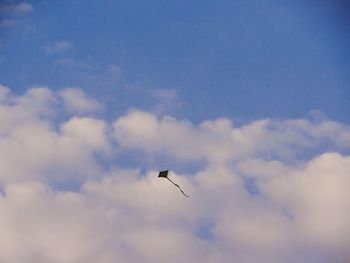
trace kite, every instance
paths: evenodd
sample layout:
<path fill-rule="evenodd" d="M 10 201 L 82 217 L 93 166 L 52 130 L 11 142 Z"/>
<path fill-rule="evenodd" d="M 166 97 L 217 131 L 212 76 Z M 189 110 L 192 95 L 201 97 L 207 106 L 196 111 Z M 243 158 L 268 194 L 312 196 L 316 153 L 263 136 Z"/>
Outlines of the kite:
<path fill-rule="evenodd" d="M 163 170 L 165 171 L 160 171 L 158 177 L 159 178 L 165 178 L 167 179 L 173 184 L 180 189 L 180 190 L 184 196 L 189 197 L 189 196 L 185 194 L 183 190 L 181 189 L 179 185 L 175 183 L 169 178 L 168 177 L 168 173 L 169 171 L 167 170 Z"/>

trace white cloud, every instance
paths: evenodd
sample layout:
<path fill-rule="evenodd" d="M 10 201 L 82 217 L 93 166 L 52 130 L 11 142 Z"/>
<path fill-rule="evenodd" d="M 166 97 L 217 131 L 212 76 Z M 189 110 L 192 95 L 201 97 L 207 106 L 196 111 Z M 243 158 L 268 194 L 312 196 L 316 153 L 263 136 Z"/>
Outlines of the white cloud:
<path fill-rule="evenodd" d="M 57 53 L 61 53 L 73 48 L 73 44 L 71 42 L 65 41 L 58 41 L 53 43 L 52 43 L 46 46 L 45 47 L 44 49 L 46 53 L 51 54 Z"/>
<path fill-rule="evenodd" d="M 80 68 L 90 69 L 92 66 L 89 64 L 84 62 L 78 61 L 74 59 L 70 58 L 60 58 L 62 59 L 57 59 L 54 63 L 54 65 L 59 66 L 75 67 Z"/>
<path fill-rule="evenodd" d="M 153 108 L 154 113 L 162 114 L 172 109 L 181 107 L 184 103 L 179 97 L 179 96 L 176 90 L 172 89 L 167 89 L 161 88 L 163 89 L 155 89 L 151 91 L 151 96 L 156 100 L 155 105 Z"/>
<path fill-rule="evenodd" d="M 114 78 L 119 79 L 120 79 L 122 74 L 122 70 L 120 66 L 116 65 L 109 65 L 109 68 L 108 66 L 109 71 L 112 75 Z"/>
<path fill-rule="evenodd" d="M 22 14 L 29 13 L 33 11 L 34 11 L 34 9 L 32 5 L 26 2 L 22 2 L 20 3 L 12 6 L 12 9 L 15 14 Z"/>
<path fill-rule="evenodd" d="M 79 114 L 101 112 L 103 109 L 103 107 L 98 101 L 91 97 L 86 95 L 82 89 L 76 88 L 68 88 L 64 90 L 60 93 L 60 94 L 63 100 L 64 106 L 67 112 Z"/>
<path fill-rule="evenodd" d="M 308 162 L 308 164 L 298 170 L 290 169 L 289 173 L 284 176 L 276 176 L 262 183 L 264 190 L 272 197 L 274 201 L 294 212 L 294 216 L 299 219 L 300 229 L 305 234 L 314 242 L 326 243 L 328 245 L 342 245 L 347 246 L 350 241 L 349 231 L 350 213 L 343 208 L 350 203 L 350 194 L 347 187 L 350 183 L 350 178 L 349 174 L 350 168 L 350 157 L 344 157 L 337 153 L 326 153 Z"/>
<path fill-rule="evenodd" d="M 7 96 L 10 92 L 10 89 L 9 88 L 5 86 L 0 84 L 0 101 L 3 101 Z"/>
<path fill-rule="evenodd" d="M 2 13 L 10 16 L 21 15 L 34 11 L 34 9 L 32 5 L 26 2 L 20 2 L 22 3 L 14 4 L 10 3 L 6 4 L 2 4 L 0 7 L 0 12 Z"/>
<path fill-rule="evenodd" d="M 16 22 L 16 20 L 12 19 L 5 19 L 1 21 L 0 22 L 0 28 L 9 28 L 15 26 Z"/>
<path fill-rule="evenodd" d="M 5 188 L 5 195 L 0 201 L 0 209 L 3 214 L 0 220 L 3 230 L 0 236 L 0 257 L 1 261 L 10 262 L 82 262 L 104 262 L 102 257 L 108 257 L 108 253 L 104 254 L 105 251 L 104 244 L 112 234 L 108 228 L 110 225 L 103 214 L 105 212 L 103 208 L 96 206 L 92 207 L 87 198 L 80 194 L 68 193 L 56 193 L 51 190 L 41 183 L 35 182 L 31 183 L 26 183 L 10 185 Z M 113 244 L 111 248 L 116 248 Z"/>
<path fill-rule="evenodd" d="M 87 116 L 95 102 L 81 90 L 69 89 L 58 92 L 42 87 L 31 89 L 21 96 L 14 94 L 6 87 L 0 85 L 0 183 L 2 190 L 0 194 L 0 262 L 58 262 L 62 263 L 89 262 L 196 262 L 215 263 L 276 262 L 332 262 L 347 263 L 349 259 L 350 199 L 348 188 L 350 184 L 350 156 L 346 155 L 350 147 L 348 142 L 349 126 L 325 118 L 317 121 L 306 118 L 280 121 L 265 119 L 239 126 L 226 118 L 196 124 L 166 116 L 160 118 L 148 112 L 132 111 L 120 117 L 112 124 L 104 120 Z M 129 169 L 118 167 L 131 149 L 136 154 L 142 152 L 146 158 L 159 163 L 167 157 L 172 159 L 171 176 L 191 197 L 186 199 L 169 181 L 157 179 L 157 172 L 137 164 Z M 200 159 L 207 161 L 190 174 L 173 172 L 181 162 L 196 162 Z M 55 120 L 70 103 L 74 105 L 70 115 Z M 63 184 L 79 183 L 74 193 L 61 188 Z M 256 194 L 251 194 L 248 187 L 256 187 Z M 67 98 L 75 98 L 67 103 Z"/>
<path fill-rule="evenodd" d="M 159 116 L 162 116 L 171 112 L 175 110 L 178 111 L 182 109 L 185 104 L 177 90 L 173 89 L 161 88 L 157 88 L 151 87 L 142 81 L 138 81 L 136 82 L 127 84 L 125 87 L 125 91 L 129 94 L 130 98 L 129 99 L 135 100 L 135 104 L 140 108 L 147 109 L 151 113 L 153 113 Z"/>
<path fill-rule="evenodd" d="M 65 123 L 61 127 L 61 132 L 68 137 L 71 137 L 73 141 L 81 141 L 84 146 L 85 144 L 88 148 L 95 149 L 107 149 L 108 147 L 107 135 L 106 134 L 107 124 L 103 121 L 85 117 L 82 118 L 74 117 Z"/>
<path fill-rule="evenodd" d="M 15 26 L 20 22 L 22 17 L 25 15 L 34 11 L 34 9 L 32 5 L 26 2 L 20 2 L 22 3 L 14 4 L 10 3 L 6 4 L 0 4 L 0 28 L 11 28 Z"/>
<path fill-rule="evenodd" d="M 314 123 L 305 119 L 280 121 L 268 120 L 259 120 L 236 128 L 229 119 L 223 118 L 212 121 L 206 121 L 196 127 L 188 121 L 177 120 L 169 116 L 158 118 L 152 114 L 140 111 L 132 111 L 118 119 L 114 124 L 116 138 L 123 147 L 137 149 L 150 153 L 162 152 L 180 159 L 189 160 L 205 159 L 211 162 L 222 162 L 255 156 L 264 156 L 264 158 L 288 159 L 293 160 L 297 155 L 322 146 L 322 144 L 328 143 L 337 150 L 348 148 L 350 144 L 350 140 L 347 140 L 350 133 L 349 127 L 339 123 L 327 120 L 318 123 Z"/>
<path fill-rule="evenodd" d="M 74 117 L 64 123 L 60 124 L 58 130 L 55 126 L 53 122 L 55 115 L 57 109 L 55 105 L 60 97 L 49 89 L 45 88 L 36 88 L 28 90 L 23 96 L 15 96 L 9 93 L 6 88 L 2 88 L 4 94 L 3 98 L 0 102 L 0 133 L 1 137 L 0 144 L 0 155 L 3 162 L 0 171 L 0 181 L 15 181 L 36 178 L 42 178 L 46 172 L 51 172 L 51 178 L 56 178 L 65 174 L 78 177 L 91 175 L 92 172 L 98 170 L 96 163 L 93 159 L 93 153 L 96 151 L 103 152 L 108 151 L 105 132 L 106 127 L 103 121 L 94 119 Z M 76 166 L 79 162 L 82 166 L 80 168 Z M 88 166 L 82 164 L 87 162 Z"/>

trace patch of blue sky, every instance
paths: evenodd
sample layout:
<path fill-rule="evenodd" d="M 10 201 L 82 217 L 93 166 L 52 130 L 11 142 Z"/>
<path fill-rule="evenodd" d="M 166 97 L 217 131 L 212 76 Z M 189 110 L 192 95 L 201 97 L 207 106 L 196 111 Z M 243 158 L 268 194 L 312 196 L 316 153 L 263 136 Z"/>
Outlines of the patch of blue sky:
<path fill-rule="evenodd" d="M 141 174 L 145 175 L 145 173 L 151 170 L 157 171 L 164 170 L 170 170 L 176 174 L 181 175 L 194 176 L 197 172 L 202 170 L 208 163 L 204 160 L 179 160 L 170 155 L 158 153 L 151 154 L 140 151 L 136 149 L 135 150 L 129 149 L 124 149 L 121 151 L 116 152 L 114 156 L 111 158 L 103 161 L 103 167 L 110 167 L 116 165 L 121 168 L 126 169 L 131 169 L 135 167 L 139 167 Z"/>
<path fill-rule="evenodd" d="M 197 228 L 195 231 L 196 236 L 201 239 L 203 240 L 210 241 L 214 240 L 215 237 L 213 232 L 215 225 L 215 220 L 208 218 L 204 218 L 202 219 L 201 219 L 197 226 Z"/>
<path fill-rule="evenodd" d="M 295 220 L 295 214 L 294 216 L 293 212 L 286 208 L 281 208 L 281 213 L 287 218 L 291 221 L 294 222 Z"/>
<path fill-rule="evenodd" d="M 225 116 L 246 120 L 269 117 L 280 118 L 299 117 L 314 109 L 319 109 L 332 119 L 349 122 L 349 104 L 350 92 L 348 86 L 350 80 L 348 54 L 349 33 L 347 29 L 348 22 L 341 13 L 341 1 L 323 1 L 321 5 L 316 2 L 295 1 L 291 2 L 259 1 L 117 1 L 106 0 L 102 3 L 93 1 L 30 1 L 35 11 L 28 14 L 33 31 L 25 33 L 7 34 L 6 45 L 1 49 L 2 57 L 0 76 L 1 81 L 12 88 L 22 90 L 34 85 L 47 85 L 55 89 L 67 86 L 79 86 L 98 98 L 112 101 L 107 111 L 112 114 L 116 109 L 120 112 L 131 107 L 149 108 L 148 103 L 138 103 L 151 98 L 144 98 L 144 93 L 126 88 L 136 84 L 152 91 L 159 88 L 175 90 L 187 103 L 172 112 L 195 121 Z M 70 42 L 71 48 L 54 53 L 46 52 L 44 48 L 60 41 Z M 110 74 L 111 65 L 121 68 L 118 76 Z"/>
<path fill-rule="evenodd" d="M 243 182 L 245 190 L 252 196 L 260 196 L 261 194 L 261 192 L 256 182 L 257 180 L 256 178 L 248 176 L 244 176 L 246 177 L 243 177 Z"/>

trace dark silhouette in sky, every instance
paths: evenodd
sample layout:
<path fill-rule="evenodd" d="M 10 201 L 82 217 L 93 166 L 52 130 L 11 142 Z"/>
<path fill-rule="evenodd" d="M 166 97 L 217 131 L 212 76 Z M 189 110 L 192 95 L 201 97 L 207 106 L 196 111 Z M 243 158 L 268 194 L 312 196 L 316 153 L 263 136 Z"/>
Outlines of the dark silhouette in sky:
<path fill-rule="evenodd" d="M 189 196 L 185 194 L 183 190 L 181 189 L 179 185 L 175 183 L 169 178 L 168 177 L 168 173 L 169 171 L 167 170 L 163 170 L 165 171 L 160 171 L 158 177 L 159 178 L 165 178 L 167 179 L 173 184 L 180 189 L 180 190 L 184 196 L 189 197 Z"/>

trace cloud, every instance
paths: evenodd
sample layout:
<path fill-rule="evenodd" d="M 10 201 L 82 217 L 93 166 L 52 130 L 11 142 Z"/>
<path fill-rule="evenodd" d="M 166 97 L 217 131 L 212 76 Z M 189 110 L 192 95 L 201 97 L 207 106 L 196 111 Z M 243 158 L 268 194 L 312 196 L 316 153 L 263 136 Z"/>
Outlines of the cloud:
<path fill-rule="evenodd" d="M 155 89 L 150 92 L 152 96 L 156 101 L 153 111 L 156 113 L 160 114 L 164 114 L 166 112 L 170 109 L 178 108 L 182 106 L 184 103 L 179 97 L 179 96 L 176 90 L 170 89 L 166 89 L 162 88 L 164 89 Z"/>
<path fill-rule="evenodd" d="M 91 105 L 98 103 L 80 89 L 67 89 L 55 92 L 45 87 L 32 88 L 22 95 L 13 94 L 8 87 L 0 86 L 0 158 L 2 162 L 0 170 L 0 225 L 0 262 L 106 262 L 177 262 L 182 261 L 214 263 L 219 262 L 277 262 L 336 262 L 349 263 L 350 195 L 348 189 L 350 183 L 349 126 L 326 118 L 312 119 L 308 117 L 290 120 L 259 120 L 239 126 L 227 118 L 204 121 L 201 125 L 167 116 L 160 117 L 148 112 L 133 110 L 112 122 L 89 116 Z M 157 167 L 166 157 L 172 161 L 170 177 L 179 184 L 191 195 L 185 199 L 174 186 L 157 178 Z M 142 163 L 127 167 L 126 158 L 130 158 L 130 152 L 144 156 L 155 169 L 150 169 Z M 199 159 L 205 161 L 195 169 L 180 168 L 182 162 L 196 163 Z M 67 111 L 67 103 L 74 104 L 73 110 Z M 72 102 L 67 102 L 67 98 L 74 98 Z"/>
<path fill-rule="evenodd" d="M 0 145 L 0 156 L 3 161 L 0 178 L 0 182 L 16 181 L 28 180 L 40 178 L 46 180 L 55 179 L 59 180 L 58 176 L 65 177 L 74 176 L 78 178 L 86 176 L 90 176 L 92 171 L 96 171 L 98 167 L 93 157 L 94 151 L 102 152 L 107 151 L 107 143 L 104 133 L 106 128 L 103 121 L 84 117 L 80 118 L 74 115 L 67 122 L 59 124 L 56 129 L 53 122 L 56 115 L 53 111 L 59 104 L 60 96 L 46 88 L 34 88 L 29 90 L 22 96 L 16 96 L 10 93 L 6 87 L 2 87 L 2 97 L 0 109 L 0 116 L 1 120 L 0 129 L 1 138 Z M 44 178 L 46 173 L 51 173 L 50 178 Z M 72 167 L 81 162 L 82 167 Z M 81 103 L 84 98 L 80 98 Z M 87 162 L 88 168 L 84 163 Z M 79 94 L 83 94 L 81 90 Z"/>
<path fill-rule="evenodd" d="M 12 27 L 16 24 L 16 20 L 12 19 L 5 19 L 1 21 L 0 22 L 0 28 L 7 28 Z"/>
<path fill-rule="evenodd" d="M 23 16 L 30 13 L 34 11 L 34 9 L 32 5 L 26 2 L 22 2 L 17 4 L 9 3 L 5 4 L 7 3 L 0 4 L 0 28 L 11 28 L 18 24 Z"/>
<path fill-rule="evenodd" d="M 83 114 L 101 112 L 103 108 L 103 106 L 97 101 L 93 98 L 86 95 L 83 90 L 76 88 L 68 88 L 60 92 L 60 96 L 62 97 L 64 107 L 66 111 L 78 114 Z"/>
<path fill-rule="evenodd" d="M 9 88 L 5 86 L 0 84 L 0 101 L 4 100 L 8 95 L 10 93 L 10 89 Z"/>
<path fill-rule="evenodd" d="M 52 43 L 44 47 L 44 49 L 47 54 L 62 53 L 69 50 L 73 48 L 73 44 L 71 42 L 65 41 L 58 41 L 53 43 Z"/>
<path fill-rule="evenodd" d="M 93 67 L 90 64 L 83 62 L 70 58 L 63 58 L 55 60 L 54 65 L 61 66 L 73 67 L 89 69 Z"/>
<path fill-rule="evenodd" d="M 26 2 L 22 2 L 16 5 L 11 6 L 10 8 L 11 8 L 13 13 L 18 14 L 22 14 L 29 13 L 33 11 L 34 11 L 34 9 L 32 5 Z"/>
<path fill-rule="evenodd" d="M 166 114 L 168 114 L 174 110 L 179 111 L 185 104 L 181 97 L 176 90 L 172 89 L 148 87 L 146 84 L 141 81 L 139 81 L 134 83 L 130 83 L 125 86 L 125 92 L 130 95 L 129 100 L 134 100 L 136 105 L 140 108 L 146 109 L 151 112 L 159 116 Z"/>
<path fill-rule="evenodd" d="M 349 230 L 346 230 L 350 217 L 349 213 L 342 209 L 350 202 L 350 194 L 346 186 L 350 184 L 350 178 L 348 174 L 350 170 L 350 157 L 344 157 L 337 153 L 324 153 L 309 162 L 297 171 L 291 169 L 283 176 L 273 177 L 266 181 L 261 183 L 264 189 L 272 198 L 278 204 L 294 212 L 294 216 L 300 220 L 298 223 L 301 231 L 306 234 L 311 241 L 323 243 L 328 246 L 335 245 L 349 241 Z M 319 218 L 321 214 L 323 218 Z M 346 231 L 339 231 L 343 229 Z"/>
<path fill-rule="evenodd" d="M 7 15 L 12 16 L 21 15 L 35 11 L 32 5 L 26 2 L 21 2 L 17 4 L 11 3 L 9 2 L 10 3 L 6 4 L 7 3 L 0 5 L 0 12 Z"/>
<path fill-rule="evenodd" d="M 114 124 L 116 138 L 123 147 L 135 149 L 149 153 L 161 152 L 180 159 L 191 160 L 205 159 L 210 162 L 222 162 L 257 156 L 265 156 L 263 158 L 291 160 L 310 150 L 320 151 L 325 144 L 329 144 L 332 149 L 339 150 L 350 147 L 348 137 L 350 133 L 349 127 L 342 124 L 328 120 L 320 122 L 315 122 L 305 119 L 278 121 L 265 119 L 253 122 L 240 127 L 234 127 L 232 121 L 226 118 L 222 118 L 212 121 L 205 121 L 197 126 L 186 120 L 178 120 L 169 116 L 159 117 L 147 112 L 134 110 L 117 120 Z"/>
<path fill-rule="evenodd" d="M 122 70 L 120 66 L 116 65 L 109 65 L 109 68 L 108 66 L 109 71 L 113 76 L 114 78 L 119 79 L 120 79 L 122 74 Z"/>

